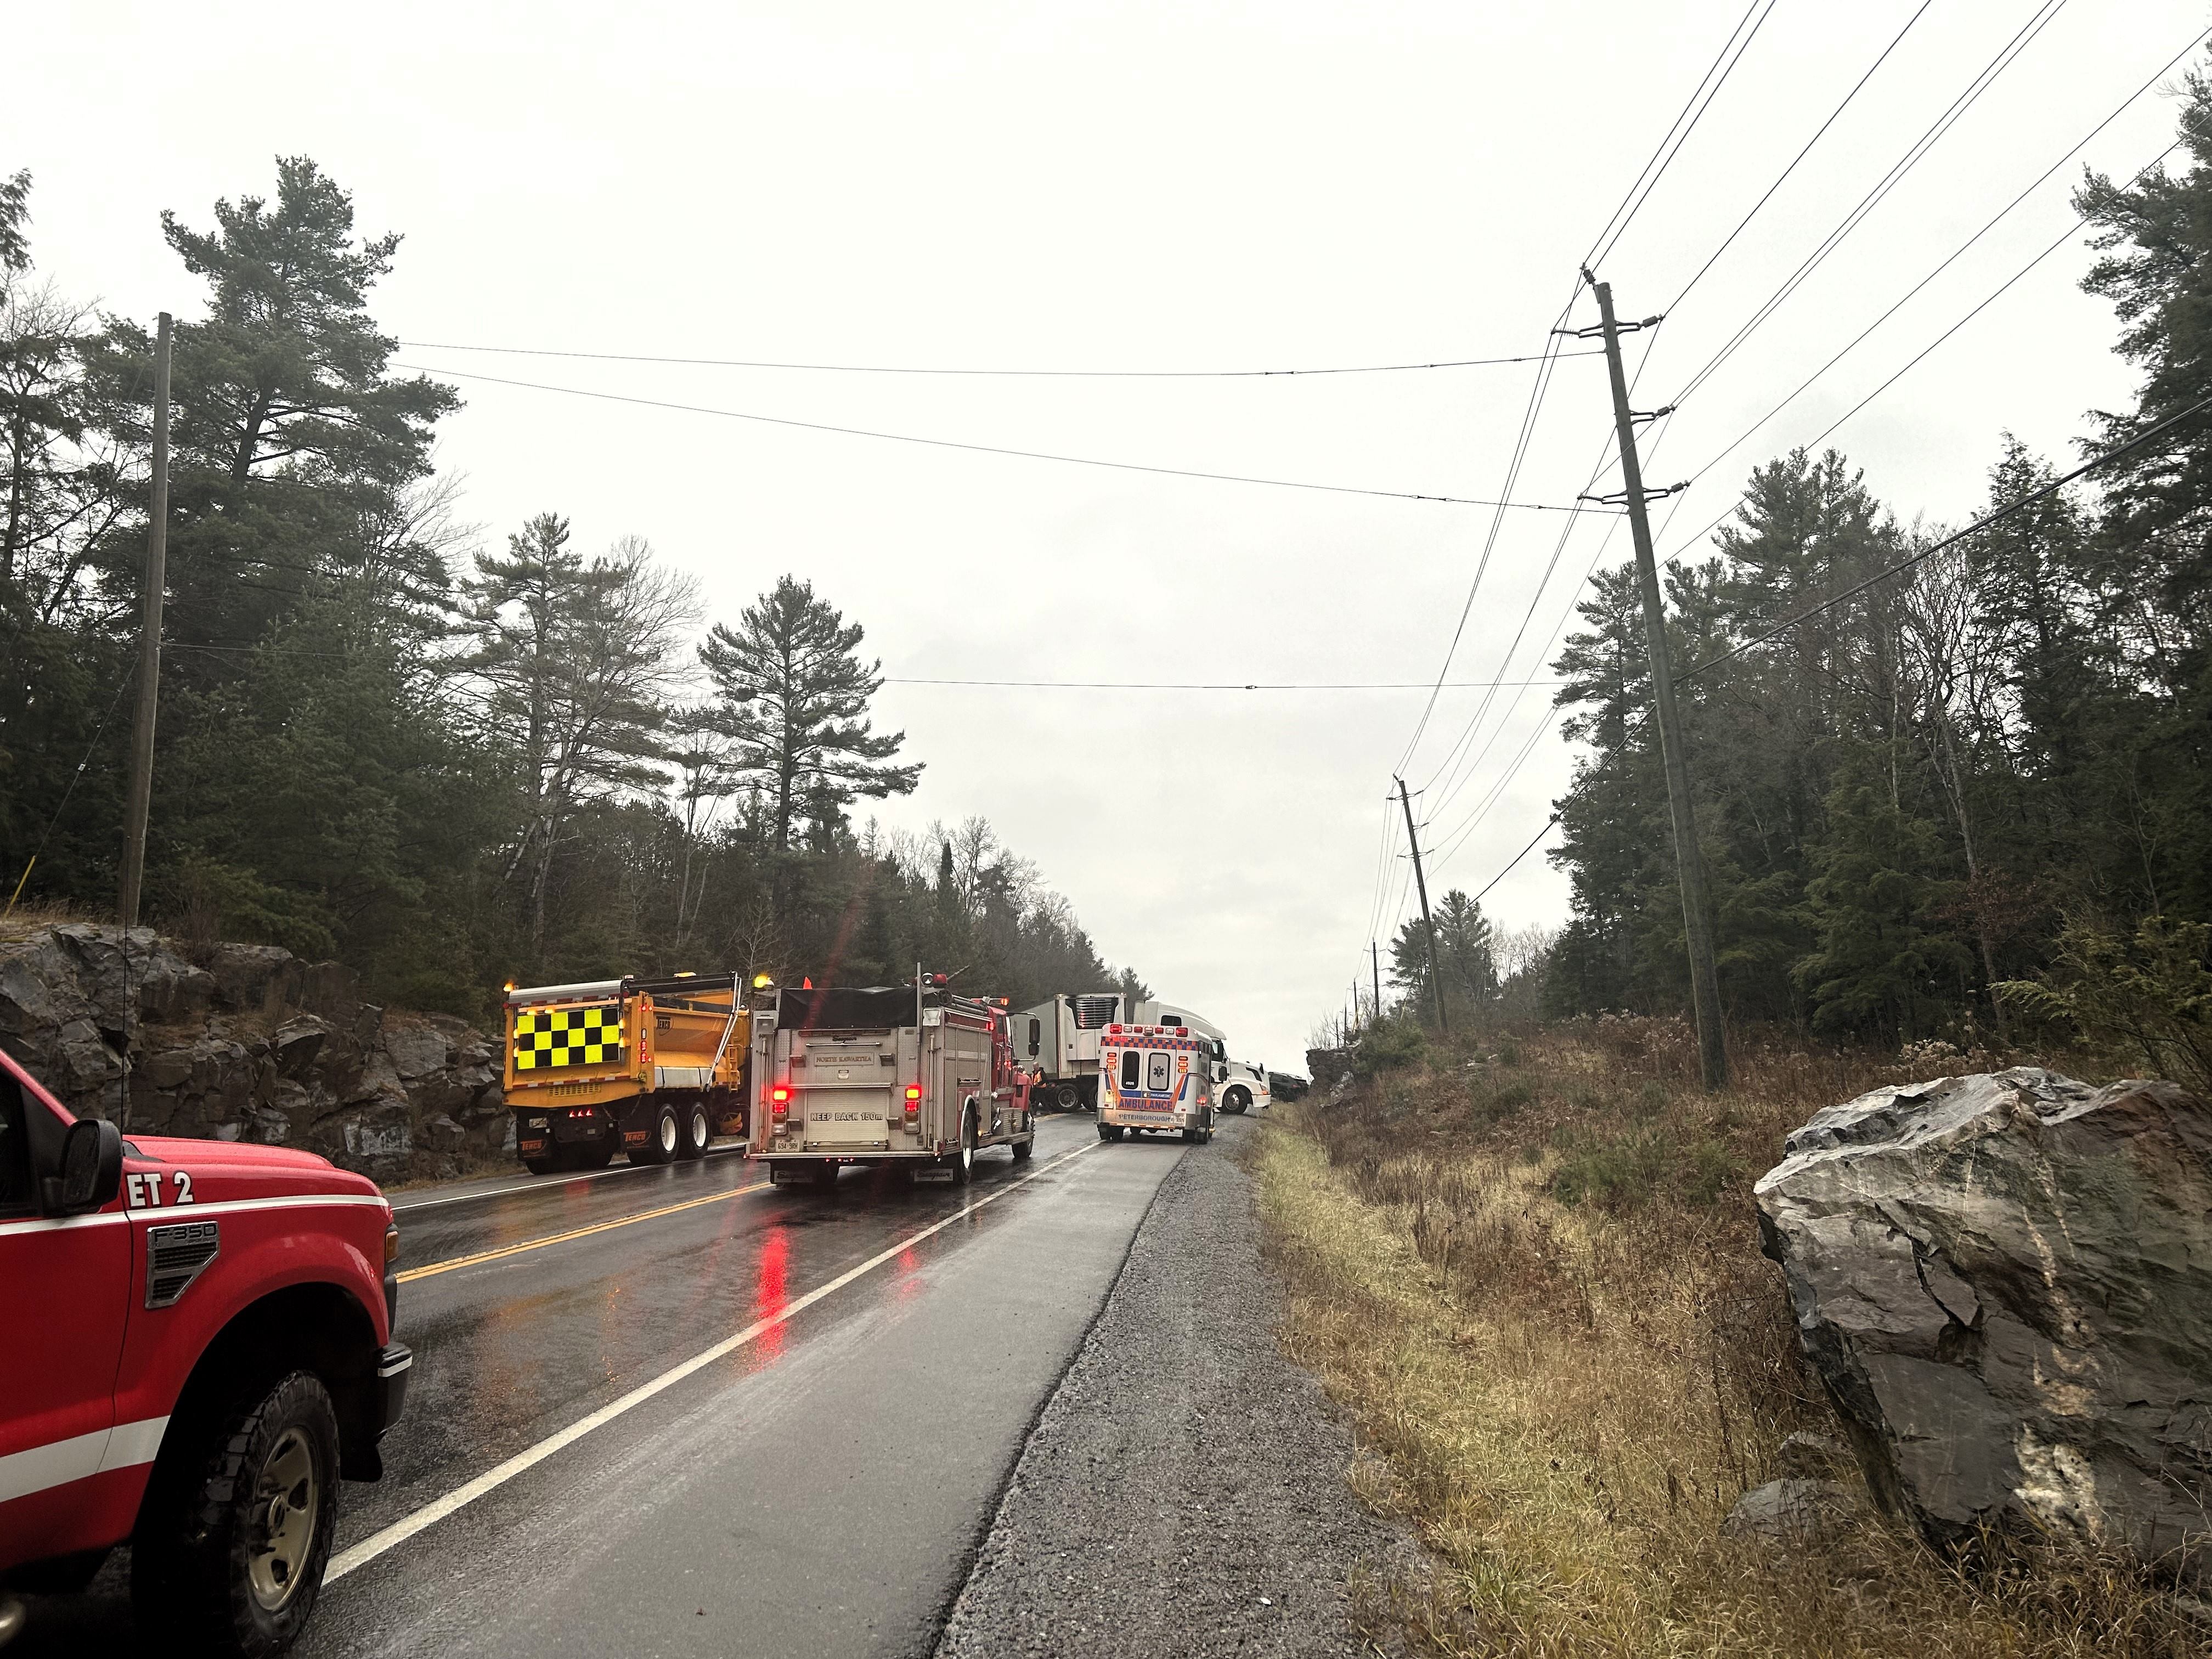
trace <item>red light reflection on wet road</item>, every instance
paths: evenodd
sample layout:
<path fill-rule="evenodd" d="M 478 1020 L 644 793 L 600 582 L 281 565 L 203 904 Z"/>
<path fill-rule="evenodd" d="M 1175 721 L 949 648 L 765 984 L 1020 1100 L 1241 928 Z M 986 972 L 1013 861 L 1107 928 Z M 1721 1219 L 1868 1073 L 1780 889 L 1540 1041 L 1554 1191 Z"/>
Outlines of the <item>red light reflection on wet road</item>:
<path fill-rule="evenodd" d="M 781 1225 L 769 1228 L 762 1240 L 756 1279 L 754 1316 L 757 1320 L 772 1319 L 784 1311 L 789 1301 L 787 1281 L 789 1242 L 787 1231 Z M 762 1333 L 754 1347 L 759 1360 L 770 1361 L 780 1355 L 785 1339 L 786 1323 L 779 1322 Z"/>

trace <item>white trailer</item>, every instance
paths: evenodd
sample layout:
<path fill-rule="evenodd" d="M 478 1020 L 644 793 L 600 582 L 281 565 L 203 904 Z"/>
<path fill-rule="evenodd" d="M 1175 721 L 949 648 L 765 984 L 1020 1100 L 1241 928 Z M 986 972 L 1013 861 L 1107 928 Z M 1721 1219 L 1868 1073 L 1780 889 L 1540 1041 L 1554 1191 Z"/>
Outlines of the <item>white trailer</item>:
<path fill-rule="evenodd" d="M 1116 1024 L 1176 1026 L 1210 1041 L 1207 1062 L 1211 1079 L 1217 1084 L 1226 1079 L 1229 1055 L 1221 1030 L 1193 1012 L 1154 1000 L 1138 1000 L 1116 992 L 1057 996 L 1014 1015 L 1012 1021 L 1016 1062 L 1042 1075 L 1042 1096 L 1063 1109 L 1096 1109 L 1098 1097 L 1102 1042 L 1109 1027 Z"/>
<path fill-rule="evenodd" d="M 761 1089 L 748 1145 L 748 1156 L 768 1165 L 771 1182 L 831 1185 L 845 1164 L 890 1165 L 945 1172 L 958 1183 L 971 1179 L 978 1152 L 1004 1145 L 1018 1164 L 1032 1157 L 1036 1134 L 1028 1097 L 1007 1037 L 1008 1016 L 990 1004 L 953 995 L 918 978 L 915 985 L 860 989 L 778 989 L 754 1007 L 752 1073 Z"/>

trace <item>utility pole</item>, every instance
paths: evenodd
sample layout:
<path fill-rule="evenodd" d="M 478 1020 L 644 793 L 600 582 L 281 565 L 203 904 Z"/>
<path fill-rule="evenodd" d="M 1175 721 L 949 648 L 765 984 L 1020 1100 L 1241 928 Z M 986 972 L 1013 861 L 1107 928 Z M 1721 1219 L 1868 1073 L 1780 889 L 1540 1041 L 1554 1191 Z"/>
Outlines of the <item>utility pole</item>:
<path fill-rule="evenodd" d="M 126 931 L 138 921 L 149 818 L 160 668 L 160 648 L 166 578 L 166 532 L 173 321 L 169 313 L 160 313 L 155 362 L 152 478 L 147 562 L 142 609 L 142 633 L 137 705 L 131 743 L 120 900 L 121 920 Z"/>
<path fill-rule="evenodd" d="M 1426 890 L 1415 824 L 1411 814 L 1409 796 L 1403 778 L 1396 780 L 1405 817 L 1422 914 L 1440 1036 L 1449 1036 L 1442 981 L 1437 959 L 1435 934 Z"/>
<path fill-rule="evenodd" d="M 1373 975 L 1373 1006 L 1376 1018 L 1379 1018 L 1381 1009 L 1379 979 L 1379 948 L 1376 941 L 1370 939 L 1370 961 Z"/>
<path fill-rule="evenodd" d="M 1583 275 L 1595 293 L 1608 368 L 1622 471 L 1624 501 L 1630 520 L 1650 660 L 1655 713 L 1660 736 L 1685 925 L 1704 1085 L 1712 1091 L 1725 1085 L 1728 1068 L 1712 938 L 1710 906 L 1666 641 L 1664 616 L 1635 433 L 1637 416 L 1630 406 L 1620 343 L 1622 328 L 1616 319 L 1609 283 L 1597 282 L 1585 268 Z M 1658 321 L 1629 325 L 1632 331 Z"/>

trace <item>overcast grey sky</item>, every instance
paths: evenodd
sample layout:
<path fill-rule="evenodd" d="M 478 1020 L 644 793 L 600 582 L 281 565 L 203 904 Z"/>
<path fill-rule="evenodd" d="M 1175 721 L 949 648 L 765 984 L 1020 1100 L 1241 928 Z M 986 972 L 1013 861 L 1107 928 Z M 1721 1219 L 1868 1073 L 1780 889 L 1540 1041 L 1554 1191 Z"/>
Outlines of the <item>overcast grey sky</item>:
<path fill-rule="evenodd" d="M 1147 3 L 249 6 L 171 3 L 45 7 L 13 19 L 0 168 L 33 171 L 34 254 L 67 288 L 142 318 L 198 300 L 157 234 L 161 208 L 206 225 L 215 198 L 269 191 L 276 154 L 310 154 L 354 193 L 362 229 L 406 236 L 375 314 L 468 398 L 441 451 L 492 539 L 546 508 L 568 514 L 586 548 L 634 532 L 701 580 L 720 617 L 792 570 L 863 624 L 891 677 L 973 679 L 1433 682 L 1493 526 L 1486 508 L 1119 472 L 842 436 L 494 384 L 468 374 L 1067 455 L 1427 494 L 1498 495 L 1528 401 L 1533 365 L 1264 380 L 902 377 L 501 356 L 457 346 L 969 368 L 1233 369 L 1419 362 L 1539 352 L 1586 252 L 1740 19 L 1743 3 Z M 1629 317 L 1663 309 L 1917 10 L 1919 17 L 1850 107 L 1658 331 L 1637 401 L 1668 402 L 2024 27 L 2040 29 L 1887 198 L 1666 426 L 1648 469 L 1655 484 L 1696 473 L 2212 24 L 2203 0 L 1777 0 L 1721 92 L 1601 267 Z M 1242 1054 L 1298 1070 L 1307 1033 L 1409 905 L 1389 781 L 1425 702 L 1420 690 L 1263 692 L 1018 690 L 895 684 L 878 708 L 929 769 L 888 823 L 983 814 L 1072 901 L 1107 956 L 1224 1024 Z M 2002 428 L 2058 457 L 2131 386 L 2107 308 L 2075 288 L 2089 257 L 2074 238 L 1832 437 L 1904 518 L 1959 520 L 1980 501 Z M 1751 465 L 1818 434 L 2064 233 L 2081 163 L 2131 174 L 2172 140 L 2175 104 L 2154 88 L 1796 404 L 1698 480 L 1660 542 L 1665 554 L 1725 510 Z M 1431 889 L 1481 887 L 1540 828 L 1571 764 L 1542 686 L 1502 691 L 1459 748 L 1484 692 L 1447 690 L 1407 767 L 1439 855 Z M 1448 679 L 1542 678 L 1559 623 L 1613 520 L 1505 513 Z M 1559 363 L 1514 495 L 1570 502 L 1607 441 L 1602 362 Z M 1565 882 L 1534 853 L 1484 900 L 1505 925 L 1563 919 Z M 1179 742 L 1212 780 L 1164 799 L 1127 781 L 1127 742 Z"/>

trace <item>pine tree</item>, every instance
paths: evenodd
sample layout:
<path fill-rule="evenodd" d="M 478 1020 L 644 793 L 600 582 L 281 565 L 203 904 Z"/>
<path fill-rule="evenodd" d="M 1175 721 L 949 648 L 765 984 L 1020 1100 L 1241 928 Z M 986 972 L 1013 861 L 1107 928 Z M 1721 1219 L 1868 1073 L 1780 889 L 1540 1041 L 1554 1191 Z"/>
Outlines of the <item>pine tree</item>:
<path fill-rule="evenodd" d="M 1973 970 L 1973 957 L 1955 931 L 1957 886 L 1941 876 L 1940 839 L 1933 823 L 1900 809 L 1889 799 L 1880 751 L 1863 746 L 1850 757 L 1827 805 L 1832 831 L 1816 848 L 1806 903 L 1817 942 L 1794 970 L 1812 999 L 1815 1029 L 1838 1035 L 1871 1035 L 1893 1045 L 1930 1036 L 1963 1000 Z"/>
<path fill-rule="evenodd" d="M 569 522 L 546 512 L 509 537 L 507 556 L 480 555 L 467 589 L 476 648 L 460 665 L 483 690 L 484 722 L 519 756 L 519 820 L 503 873 L 508 882 L 526 872 L 531 963 L 538 971 L 546 966 L 547 919 L 556 855 L 569 821 L 586 805 L 658 787 L 665 782 L 667 699 L 678 683 L 682 635 L 696 610 L 696 584 L 658 568 L 642 542 L 619 543 L 609 555 L 587 560 L 569 548 Z"/>
<path fill-rule="evenodd" d="M 742 613 L 735 628 L 716 623 L 699 653 L 718 696 L 723 732 L 733 741 L 732 769 L 763 781 L 776 855 L 791 851 L 793 829 L 803 811 L 839 814 L 855 799 L 910 793 L 919 780 L 921 764 L 886 765 L 903 744 L 904 733 L 875 734 L 867 718 L 868 703 L 882 685 L 878 663 L 862 664 L 857 653 L 865 630 L 814 595 L 811 586 L 788 575 Z"/>

